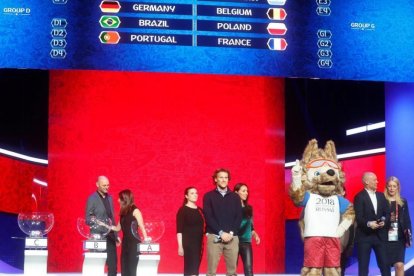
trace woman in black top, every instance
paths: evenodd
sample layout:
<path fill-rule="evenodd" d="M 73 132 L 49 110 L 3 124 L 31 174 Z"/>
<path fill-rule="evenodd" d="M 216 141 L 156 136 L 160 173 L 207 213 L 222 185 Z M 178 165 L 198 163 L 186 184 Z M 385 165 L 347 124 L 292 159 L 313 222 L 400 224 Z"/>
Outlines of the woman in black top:
<path fill-rule="evenodd" d="M 176 218 L 177 233 L 178 251 L 178 255 L 184 256 L 184 275 L 199 275 L 199 268 L 203 252 L 204 219 L 202 211 L 196 204 L 198 197 L 197 189 L 193 187 L 189 187 L 185 189 L 184 195 L 185 197 L 183 206 L 178 211 Z"/>
<path fill-rule="evenodd" d="M 254 239 L 257 245 L 260 244 L 260 237 L 254 229 L 253 224 L 253 210 L 252 206 L 248 202 L 248 197 L 249 193 L 247 185 L 243 183 L 239 183 L 234 186 L 234 191 L 239 195 L 243 209 L 243 218 L 238 232 L 239 238 L 239 255 L 243 263 L 244 273 L 245 276 L 253 276 L 253 257 L 252 242 L 252 238 Z"/>
<path fill-rule="evenodd" d="M 386 180 L 386 189 L 384 194 L 390 205 L 391 223 L 389 227 L 388 236 L 387 252 L 389 261 L 391 266 L 394 266 L 396 276 L 400 276 L 404 275 L 404 270 L 405 248 L 411 246 L 411 221 L 410 219 L 407 201 L 400 196 L 401 187 L 398 178 L 392 176 Z"/>
<path fill-rule="evenodd" d="M 142 215 L 140 211 L 136 206 L 134 202 L 134 198 L 132 192 L 128 189 L 126 190 L 122 190 L 119 194 L 118 202 L 120 203 L 120 221 L 117 226 L 113 226 L 113 231 L 120 231 L 122 228 L 123 234 L 121 252 L 121 276 L 136 276 L 137 266 L 138 262 L 137 253 L 137 244 L 142 241 L 136 239 L 132 233 L 131 226 L 132 222 L 136 220 L 143 236 L 144 240 L 148 240 L 146 232 Z"/>

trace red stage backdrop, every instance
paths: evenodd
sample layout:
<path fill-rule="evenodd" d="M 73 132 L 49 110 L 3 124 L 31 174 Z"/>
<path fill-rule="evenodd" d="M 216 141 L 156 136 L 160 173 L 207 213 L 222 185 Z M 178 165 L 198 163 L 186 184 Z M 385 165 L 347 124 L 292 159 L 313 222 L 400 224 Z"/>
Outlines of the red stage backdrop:
<path fill-rule="evenodd" d="M 191 185 L 198 188 L 200 197 L 198 203 L 202 206 L 202 196 L 213 187 L 211 176 L 215 169 L 221 167 L 229 168 L 232 174 L 231 187 L 238 182 L 246 182 L 250 187 L 250 200 L 254 207 L 255 226 L 262 239 L 262 245 L 254 247 L 255 273 L 279 273 L 284 271 L 285 234 L 284 226 L 284 80 L 262 77 L 138 73 L 87 71 L 52 71 L 50 78 L 49 171 L 49 209 L 55 213 L 56 224 L 49 236 L 49 272 L 80 272 L 82 264 L 82 238 L 76 229 L 76 219 L 84 216 L 84 209 L 88 195 L 95 191 L 97 175 L 107 175 L 111 183 L 110 193 L 116 198 L 119 191 L 126 188 L 131 188 L 146 221 L 164 220 L 166 228 L 165 234 L 160 241 L 161 249 L 160 273 L 183 273 L 183 260 L 177 254 L 175 223 L 176 212 L 182 203 L 184 188 Z M 204 255 L 201 271 L 205 273 L 206 263 Z M 116 214 L 120 208 L 116 202 Z M 219 272 L 224 272 L 222 263 Z"/>
<path fill-rule="evenodd" d="M 1 181 L 0 190 L 0 211 L 5 212 L 18 214 L 19 212 L 46 211 L 46 188 L 32 182 L 35 178 L 46 182 L 47 170 L 46 166 L 39 165 L 24 161 L 13 159 L 9 157 L 0 155 L 0 177 Z"/>

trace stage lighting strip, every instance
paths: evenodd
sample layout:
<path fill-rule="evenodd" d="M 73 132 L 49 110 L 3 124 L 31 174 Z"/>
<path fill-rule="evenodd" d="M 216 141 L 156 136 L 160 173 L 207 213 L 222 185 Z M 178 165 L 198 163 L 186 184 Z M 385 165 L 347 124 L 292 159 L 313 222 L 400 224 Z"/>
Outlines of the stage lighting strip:
<path fill-rule="evenodd" d="M 35 163 L 46 165 L 48 164 L 48 160 L 38 158 L 25 155 L 14 152 L 0 148 L 0 154 L 2 154 L 19 159 L 32 162 Z"/>
<path fill-rule="evenodd" d="M 41 186 L 47 187 L 48 186 L 47 182 L 39 180 L 40 179 L 33 178 L 33 182 Z"/>
<path fill-rule="evenodd" d="M 380 148 L 362 151 L 349 153 L 341 154 L 338 155 L 338 160 L 343 159 L 354 157 L 358 157 L 371 155 L 373 154 L 384 153 L 386 152 L 385 147 L 384 148 Z M 36 163 L 43 164 L 48 164 L 48 160 L 32 157 L 25 155 L 6 150 L 2 149 L 0 149 L 0 154 L 2 154 L 20 159 Z M 285 163 L 285 168 L 291 167 L 296 164 L 294 160 L 293 162 L 289 162 Z"/>
<path fill-rule="evenodd" d="M 385 128 L 386 124 L 385 125 L 385 121 L 377 123 L 376 123 L 351 129 L 346 130 L 346 134 L 347 136 L 352 135 L 369 131 L 382 128 Z"/>
<path fill-rule="evenodd" d="M 367 156 L 380 153 L 385 153 L 386 151 L 385 146 L 384 148 L 380 148 L 368 150 L 361 151 L 348 153 L 338 155 L 338 160 L 350 158 L 354 157 L 358 157 Z M 285 168 L 288 168 L 294 166 L 296 162 L 294 160 L 293 162 L 289 162 L 285 163 Z"/>

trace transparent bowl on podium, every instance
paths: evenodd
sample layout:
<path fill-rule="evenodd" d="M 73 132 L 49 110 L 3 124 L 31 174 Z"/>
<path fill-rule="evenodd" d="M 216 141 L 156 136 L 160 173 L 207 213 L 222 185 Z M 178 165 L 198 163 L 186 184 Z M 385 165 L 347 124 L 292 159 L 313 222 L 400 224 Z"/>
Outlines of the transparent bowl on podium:
<path fill-rule="evenodd" d="M 47 238 L 43 236 L 48 234 L 52 229 L 54 224 L 54 215 L 49 212 L 30 212 L 26 213 L 18 213 L 18 225 L 21 230 L 29 237 L 26 238 L 25 245 L 26 249 L 47 249 Z"/>
<path fill-rule="evenodd" d="M 165 225 L 163 221 L 150 221 L 143 223 L 147 234 L 148 240 L 144 240 L 144 238 L 138 226 L 137 221 L 133 221 L 131 225 L 132 235 L 141 242 L 138 245 L 138 252 L 146 254 L 158 254 L 160 250 L 160 245 L 156 242 L 164 235 L 165 229 Z"/>
<path fill-rule="evenodd" d="M 85 238 L 83 246 L 84 246 L 84 250 L 97 251 L 106 251 L 106 236 L 111 232 L 112 222 L 110 218 L 104 219 L 99 219 L 93 216 L 87 220 L 84 218 L 77 218 L 77 229 L 80 234 Z"/>

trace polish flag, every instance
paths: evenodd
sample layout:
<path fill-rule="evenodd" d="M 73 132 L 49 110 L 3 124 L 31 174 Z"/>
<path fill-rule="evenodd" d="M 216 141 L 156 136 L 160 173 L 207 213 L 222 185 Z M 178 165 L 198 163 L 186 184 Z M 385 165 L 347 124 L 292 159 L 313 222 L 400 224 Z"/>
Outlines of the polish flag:
<path fill-rule="evenodd" d="M 284 23 L 269 23 L 267 29 L 269 33 L 269 34 L 274 35 L 282 35 L 286 34 L 287 30 L 287 29 Z"/>

